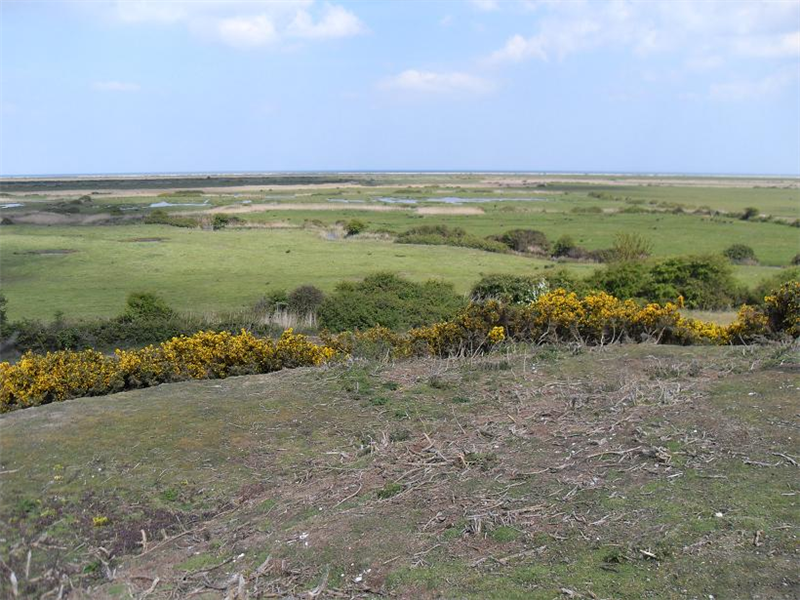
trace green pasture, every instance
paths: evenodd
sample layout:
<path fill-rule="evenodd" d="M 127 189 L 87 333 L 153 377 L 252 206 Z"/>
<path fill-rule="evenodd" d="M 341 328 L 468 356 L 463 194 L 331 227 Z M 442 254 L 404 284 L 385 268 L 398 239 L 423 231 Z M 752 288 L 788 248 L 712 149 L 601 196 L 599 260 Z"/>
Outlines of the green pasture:
<path fill-rule="evenodd" d="M 3 293 L 7 296 L 9 318 L 51 318 L 57 310 L 72 318 L 117 315 L 130 291 L 153 291 L 162 294 L 176 309 L 201 312 L 240 308 L 251 305 L 267 291 L 276 288 L 291 288 L 308 282 L 330 291 L 342 279 L 359 278 L 377 270 L 392 270 L 417 281 L 436 277 L 453 283 L 458 291 L 465 292 L 485 273 L 536 274 L 561 266 L 586 276 L 598 265 L 586 263 L 562 263 L 453 247 L 405 245 L 377 239 L 326 239 L 320 232 L 300 229 L 258 229 L 209 231 L 160 226 L 131 225 L 127 226 L 59 227 L 16 226 L 4 228 L 0 241 L 0 267 Z M 737 267 L 737 277 L 751 286 L 778 270 L 767 267 Z M 64 250 L 74 251 L 63 255 L 49 252 Z M 133 241 L 157 237 L 161 241 Z"/>
<path fill-rule="evenodd" d="M 761 263 L 768 266 L 786 266 L 800 249 L 800 229 L 781 224 L 739 221 L 734 219 L 685 214 L 582 214 L 551 210 L 547 202 L 509 202 L 478 205 L 486 212 L 482 215 L 419 215 L 412 209 L 404 209 L 391 212 L 380 212 L 349 210 L 331 211 L 268 210 L 263 212 L 238 215 L 246 220 L 258 222 L 273 222 L 280 221 L 300 225 L 305 221 L 319 221 L 327 225 L 357 217 L 368 224 L 370 230 L 386 230 L 397 233 L 416 226 L 444 224 L 453 227 L 461 227 L 473 234 L 483 236 L 498 234 L 511 229 L 522 228 L 542 230 L 552 242 L 564 235 L 569 235 L 580 245 L 590 250 L 610 247 L 619 232 L 639 232 L 652 243 L 654 256 L 670 256 L 694 253 L 720 253 L 734 243 L 743 243 L 752 246 Z"/>
<path fill-rule="evenodd" d="M 8 299 L 9 318 L 49 318 L 58 310 L 71 317 L 109 316 L 119 313 L 130 291 L 147 290 L 161 293 L 175 308 L 192 311 L 211 311 L 249 306 L 272 288 L 289 288 L 310 282 L 327 291 L 344 278 L 359 278 L 374 271 L 390 269 L 418 281 L 437 277 L 451 282 L 463 293 L 484 273 L 534 273 L 552 265 L 547 261 L 452 247 L 408 246 L 380 240 L 326 240 L 316 231 L 267 229 L 207 231 L 161 226 L 137 226 L 55 227 L 16 226 L 4 229 L 0 244 L 0 264 L 4 292 Z M 576 271 L 588 274 L 595 265 L 573 265 Z M 68 254 L 39 254 L 44 250 L 74 250 Z M 164 238 L 156 242 L 128 241 L 137 238 Z"/>

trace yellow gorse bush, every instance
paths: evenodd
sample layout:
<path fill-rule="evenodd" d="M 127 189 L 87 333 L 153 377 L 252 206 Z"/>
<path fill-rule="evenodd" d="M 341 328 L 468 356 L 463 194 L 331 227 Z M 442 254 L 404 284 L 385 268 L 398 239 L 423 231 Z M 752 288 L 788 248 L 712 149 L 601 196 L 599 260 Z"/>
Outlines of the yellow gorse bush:
<path fill-rule="evenodd" d="M 559 288 L 522 307 L 503 305 L 494 300 L 468 306 L 451 320 L 398 333 L 381 326 L 332 336 L 323 334 L 324 345 L 317 345 L 288 328 L 277 341 L 259 338 L 244 330 L 237 334 L 203 331 L 136 350 L 118 350 L 111 357 L 92 350 L 52 352 L 42 356 L 27 352 L 16 364 L 0 363 L 0 412 L 79 396 L 103 394 L 177 380 L 214 378 L 253 373 L 266 373 L 285 368 L 320 365 L 338 355 L 346 355 L 369 348 L 398 357 L 417 355 L 445 356 L 482 351 L 505 340 L 540 342 L 574 341 L 585 344 L 601 344 L 624 340 L 687 344 L 718 344 L 745 343 L 773 335 L 800 336 L 800 282 L 790 282 L 765 299 L 765 310 L 742 305 L 736 320 L 728 326 L 683 317 L 680 313 L 681 302 L 641 306 L 630 300 L 624 301 L 602 292 L 581 297 Z"/>
<path fill-rule="evenodd" d="M 51 352 L 44 355 L 25 353 L 16 364 L 0 363 L 0 412 L 81 396 L 105 394 L 127 389 L 150 386 L 165 382 L 189 379 L 222 378 L 232 375 L 270 372 L 285 368 L 320 365 L 337 354 L 333 348 L 313 344 L 305 336 L 294 334 L 290 328 L 276 342 L 259 338 L 244 330 L 237 334 L 226 332 L 199 332 L 194 335 L 174 338 L 163 343 L 136 350 L 117 350 L 111 357 L 92 350 Z"/>
<path fill-rule="evenodd" d="M 767 336 L 770 330 L 767 317 L 753 307 L 743 306 L 736 321 L 727 326 L 685 317 L 680 314 L 680 300 L 676 303 L 639 305 L 631 300 L 621 300 L 602 291 L 582 297 L 559 288 L 522 307 L 505 306 L 495 301 L 469 305 L 452 320 L 414 329 L 403 335 L 382 327 L 333 336 L 327 343 L 343 353 L 350 353 L 363 344 L 380 344 L 398 358 L 418 354 L 439 356 L 474 352 L 506 340 L 537 342 L 576 342 L 586 344 L 602 344 L 623 340 L 686 344 L 718 344 L 743 343 Z"/>

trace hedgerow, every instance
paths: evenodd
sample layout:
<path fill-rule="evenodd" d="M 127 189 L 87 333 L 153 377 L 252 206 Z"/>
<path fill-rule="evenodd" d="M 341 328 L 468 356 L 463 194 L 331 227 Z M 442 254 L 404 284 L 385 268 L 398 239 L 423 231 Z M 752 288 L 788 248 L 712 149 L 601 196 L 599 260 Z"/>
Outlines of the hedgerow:
<path fill-rule="evenodd" d="M 290 328 L 276 341 L 256 337 L 243 329 L 240 334 L 203 332 L 190 336 L 176 337 L 166 342 L 134 350 L 117 350 L 112 357 L 93 350 L 49 352 L 43 355 L 30 352 L 24 354 L 16 364 L 0 363 L 0 412 L 83 396 L 108 394 L 119 391 L 190 379 L 222 378 L 232 375 L 267 373 L 286 368 L 320 365 L 334 356 L 334 349 L 311 343 L 305 336 L 294 334 Z"/>
<path fill-rule="evenodd" d="M 468 233 L 463 228 L 457 227 L 451 228 L 445 225 L 423 225 L 407 230 L 396 237 L 396 243 L 432 245 L 445 245 L 470 248 L 492 252 L 504 253 L 510 250 L 504 243 L 490 239 L 486 239 Z"/>
<path fill-rule="evenodd" d="M 110 357 L 94 350 L 50 352 L 44 355 L 27 352 L 16 364 L 0 363 L 0 412 L 81 396 L 95 395 L 189 379 L 222 378 L 231 375 L 271 372 L 285 368 L 320 365 L 338 355 L 345 356 L 367 346 L 398 357 L 418 355 L 448 356 L 479 352 L 507 340 L 540 343 L 574 342 L 594 345 L 624 341 L 646 341 L 677 344 L 741 344 L 767 338 L 800 337 L 800 281 L 790 281 L 765 298 L 763 307 L 742 306 L 736 320 L 728 327 L 681 316 L 682 297 L 677 302 L 638 304 L 632 300 L 621 300 L 602 291 L 581 296 L 560 288 L 543 294 L 525 305 L 504 304 L 495 300 L 469 304 L 452 319 L 400 333 L 381 326 L 337 334 L 323 334 L 323 346 L 313 343 L 289 329 L 275 342 L 257 337 L 243 329 L 240 334 L 201 332 L 137 350 L 118 350 Z"/>
<path fill-rule="evenodd" d="M 429 355 L 444 356 L 478 352 L 496 343 L 497 339 L 539 343 L 575 342 L 594 345 L 624 341 L 646 341 L 686 345 L 695 344 L 739 344 L 761 339 L 800 336 L 800 282 L 794 281 L 786 284 L 765 300 L 766 309 L 743 305 L 735 321 L 727 326 L 685 317 L 680 313 L 684 301 L 640 305 L 632 300 L 621 300 L 604 292 L 595 292 L 582 297 L 560 288 L 542 295 L 532 302 L 522 306 L 502 303 L 494 300 L 470 304 L 452 320 L 414 329 L 402 335 L 382 327 L 322 337 L 327 344 L 342 353 L 350 353 L 365 344 L 383 346 L 396 356 Z"/>

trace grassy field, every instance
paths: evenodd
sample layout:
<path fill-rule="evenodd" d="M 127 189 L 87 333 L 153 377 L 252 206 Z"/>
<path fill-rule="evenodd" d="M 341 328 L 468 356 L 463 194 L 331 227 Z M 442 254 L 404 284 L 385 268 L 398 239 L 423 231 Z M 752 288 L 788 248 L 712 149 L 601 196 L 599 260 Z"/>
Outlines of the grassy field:
<path fill-rule="evenodd" d="M 541 229 L 551 241 L 567 234 L 588 250 L 608 249 L 619 232 L 639 232 L 651 243 L 654 257 L 721 252 L 735 242 L 752 246 L 760 265 L 734 267 L 739 280 L 751 287 L 791 262 L 800 249 L 800 229 L 777 222 L 749 222 L 729 216 L 671 212 L 677 203 L 689 211 L 703 206 L 733 214 L 750 205 L 767 214 L 788 219 L 800 217 L 800 191 L 792 180 L 755 180 L 694 178 L 636 179 L 607 176 L 558 176 L 421 174 L 347 175 L 364 185 L 332 185 L 329 176 L 317 180 L 319 185 L 273 185 L 266 183 L 239 189 L 214 186 L 204 192 L 176 192 L 162 188 L 170 182 L 152 182 L 138 190 L 131 180 L 122 188 L 92 194 L 91 185 L 61 196 L 51 186 L 39 193 L 27 182 L 24 193 L 5 193 L 5 203 L 19 202 L 24 206 L 3 209 L 2 216 L 16 224 L 3 227 L 0 239 L 0 285 L 9 302 L 10 318 L 51 318 L 57 310 L 72 318 L 117 315 L 129 291 L 157 291 L 178 309 L 205 312 L 247 307 L 269 290 L 311 283 L 327 291 L 343 279 L 362 277 L 377 270 L 393 270 L 416 280 L 439 278 L 450 281 L 463 293 L 485 273 L 531 274 L 558 267 L 552 261 L 448 247 L 396 245 L 378 235 L 361 236 L 356 239 L 326 239 L 324 229 L 356 217 L 368 224 L 368 232 L 385 232 L 387 237 L 420 225 L 449 225 L 483 237 L 518 228 Z M 211 209 L 234 213 L 254 229 L 213 232 L 143 224 L 141 218 L 155 210 L 149 204 L 167 201 L 166 212 L 200 214 Z M 599 265 L 572 262 L 562 266 L 586 276 Z M 442 200 L 453 198 L 497 200 L 449 205 Z M 380 203 L 386 197 L 417 202 L 411 205 Z M 432 209 L 439 214 L 420 214 L 420 209 Z M 200 183 L 187 179 L 185 188 Z M 458 214 L 465 208 L 476 214 Z"/>
<path fill-rule="evenodd" d="M 208 231 L 161 226 L 132 225 L 64 227 L 16 226 L 4 229 L 0 241 L 3 293 L 7 296 L 9 318 L 51 318 L 57 310 L 71 317 L 111 316 L 120 313 L 128 293 L 135 291 L 157 291 L 176 309 L 199 312 L 241 308 L 253 305 L 266 291 L 311 283 L 327 291 L 342 279 L 357 278 L 379 270 L 392 270 L 417 281 L 437 277 L 451 282 L 463 293 L 484 274 L 497 273 L 536 274 L 558 267 L 555 262 L 514 255 L 505 255 L 453 247 L 404 245 L 376 239 L 326 239 L 320 232 L 298 229 L 260 229 Z M 737 277 L 752 286 L 777 269 L 757 267 L 736 267 Z M 566 268 L 586 276 L 598 266 L 590 263 L 563 263 Z"/>
<path fill-rule="evenodd" d="M 558 597 L 639 599 L 728 598 L 791 599 L 800 595 L 797 554 L 799 441 L 789 423 L 795 418 L 799 368 L 787 348 L 678 348 L 641 344 L 581 350 L 521 347 L 469 360 L 415 360 L 394 364 L 364 362 L 215 381 L 190 382 L 27 409 L 0 416 L 0 596 L 12 597 L 11 572 L 23 597 L 57 596 L 60 585 L 85 598 L 217 598 L 241 588 L 254 597 L 299 597 L 314 589 L 318 598 L 397 596 L 402 598 L 551 599 Z"/>
<path fill-rule="evenodd" d="M 579 244 L 591 250 L 611 247 L 617 233 L 636 231 L 641 233 L 652 243 L 654 256 L 671 256 L 690 253 L 720 253 L 734 243 L 746 243 L 754 249 L 761 263 L 767 266 L 786 266 L 797 252 L 800 239 L 800 229 L 773 223 L 750 223 L 738 220 L 694 215 L 653 214 L 583 214 L 549 208 L 546 202 L 506 202 L 479 206 L 486 213 L 482 215 L 460 215 L 456 214 L 420 215 L 410 209 L 391 212 L 269 210 L 239 216 L 257 222 L 283 222 L 300 225 L 305 221 L 317 220 L 329 224 L 357 217 L 367 223 L 371 229 L 383 229 L 398 233 L 414 226 L 445 224 L 452 227 L 462 227 L 470 233 L 482 236 L 498 234 L 511 229 L 524 228 L 541 230 L 553 241 L 564 235 L 569 235 Z"/>

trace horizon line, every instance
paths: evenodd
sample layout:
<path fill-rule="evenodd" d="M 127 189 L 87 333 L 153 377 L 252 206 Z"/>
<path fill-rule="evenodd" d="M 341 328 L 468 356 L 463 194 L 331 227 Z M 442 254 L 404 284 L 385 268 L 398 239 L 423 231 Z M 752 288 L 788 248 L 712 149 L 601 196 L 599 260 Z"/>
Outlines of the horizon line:
<path fill-rule="evenodd" d="M 107 178 L 111 177 L 134 178 L 141 177 L 186 178 L 194 176 L 259 176 L 289 174 L 367 174 L 416 175 L 501 174 L 536 175 L 609 176 L 672 177 L 745 178 L 749 177 L 762 178 L 785 178 L 800 179 L 800 173 L 754 173 L 744 172 L 656 171 L 537 170 L 499 169 L 341 169 L 290 169 L 286 170 L 182 171 L 81 172 L 63 173 L 28 173 L 0 174 L 0 179 L 40 179 Z"/>

